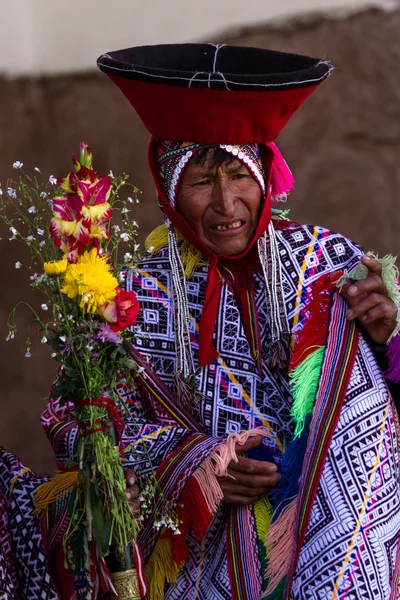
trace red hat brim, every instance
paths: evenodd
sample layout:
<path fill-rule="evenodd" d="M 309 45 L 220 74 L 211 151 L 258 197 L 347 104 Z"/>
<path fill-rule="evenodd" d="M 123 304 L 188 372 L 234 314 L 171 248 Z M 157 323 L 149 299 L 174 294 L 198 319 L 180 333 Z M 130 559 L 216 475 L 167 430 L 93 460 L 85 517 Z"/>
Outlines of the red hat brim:
<path fill-rule="evenodd" d="M 262 49 L 204 44 L 167 45 L 138 47 L 105 54 L 98 59 L 98 67 L 110 76 L 135 109 L 148 130 L 155 137 L 208 144 L 231 143 L 268 143 L 276 139 L 281 130 L 293 114 L 332 70 L 330 63 L 308 57 Z"/>

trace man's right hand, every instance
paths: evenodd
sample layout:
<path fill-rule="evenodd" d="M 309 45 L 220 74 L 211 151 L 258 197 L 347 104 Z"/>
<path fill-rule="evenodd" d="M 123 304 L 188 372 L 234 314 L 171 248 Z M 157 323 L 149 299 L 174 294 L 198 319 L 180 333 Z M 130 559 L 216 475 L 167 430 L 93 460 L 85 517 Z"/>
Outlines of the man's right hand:
<path fill-rule="evenodd" d="M 248 458 L 240 455 L 257 447 L 262 443 L 262 436 L 255 436 L 248 439 L 244 445 L 237 444 L 235 449 L 238 457 L 238 462 L 232 460 L 228 467 L 228 476 L 217 477 L 224 496 L 222 502 L 226 504 L 235 504 L 246 505 L 255 503 L 271 489 L 278 485 L 280 478 L 276 465 L 272 463 Z"/>

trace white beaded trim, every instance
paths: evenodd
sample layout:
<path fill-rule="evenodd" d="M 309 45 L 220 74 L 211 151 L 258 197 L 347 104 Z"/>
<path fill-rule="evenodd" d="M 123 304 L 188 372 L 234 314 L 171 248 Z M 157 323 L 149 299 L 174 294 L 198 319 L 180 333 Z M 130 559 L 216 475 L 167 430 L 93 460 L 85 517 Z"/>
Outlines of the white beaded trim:
<path fill-rule="evenodd" d="M 220 144 L 219 147 L 229 153 L 236 157 L 244 163 L 249 169 L 259 184 L 265 196 L 266 187 L 265 189 L 265 182 L 263 177 L 254 161 L 245 154 L 245 153 L 240 150 L 240 146 L 236 145 L 224 144 Z"/>

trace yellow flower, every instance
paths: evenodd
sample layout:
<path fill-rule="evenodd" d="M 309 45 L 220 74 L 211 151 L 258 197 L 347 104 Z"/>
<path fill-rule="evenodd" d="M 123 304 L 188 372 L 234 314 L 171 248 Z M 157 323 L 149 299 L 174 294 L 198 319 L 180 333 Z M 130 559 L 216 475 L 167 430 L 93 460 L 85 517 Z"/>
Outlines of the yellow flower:
<path fill-rule="evenodd" d="M 52 262 L 45 262 L 44 265 L 44 270 L 47 275 L 53 275 L 57 276 L 62 274 L 66 271 L 68 263 L 67 259 L 63 259 L 58 261 Z"/>
<path fill-rule="evenodd" d="M 110 272 L 110 268 L 105 258 L 99 257 L 95 248 L 85 252 L 79 257 L 77 264 L 68 264 L 68 266 L 64 277 L 63 286 L 60 291 L 72 299 L 76 298 L 82 311 L 90 313 L 95 313 L 99 307 L 112 302 L 116 295 L 116 289 L 118 286 L 118 281 Z"/>

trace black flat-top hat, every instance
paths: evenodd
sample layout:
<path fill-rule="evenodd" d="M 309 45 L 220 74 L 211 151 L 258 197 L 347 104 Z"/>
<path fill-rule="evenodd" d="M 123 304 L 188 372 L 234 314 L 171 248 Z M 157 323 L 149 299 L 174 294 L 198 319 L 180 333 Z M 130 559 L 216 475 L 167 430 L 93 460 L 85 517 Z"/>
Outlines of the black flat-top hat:
<path fill-rule="evenodd" d="M 274 140 L 288 120 L 304 101 L 331 72 L 333 66 L 328 62 L 304 56 L 257 48 L 207 44 L 174 44 L 168 45 L 144 46 L 115 51 L 102 55 L 97 62 L 99 68 L 110 76 L 135 109 L 151 134 L 156 137 L 209 144 L 228 143 L 267 143 Z"/>

